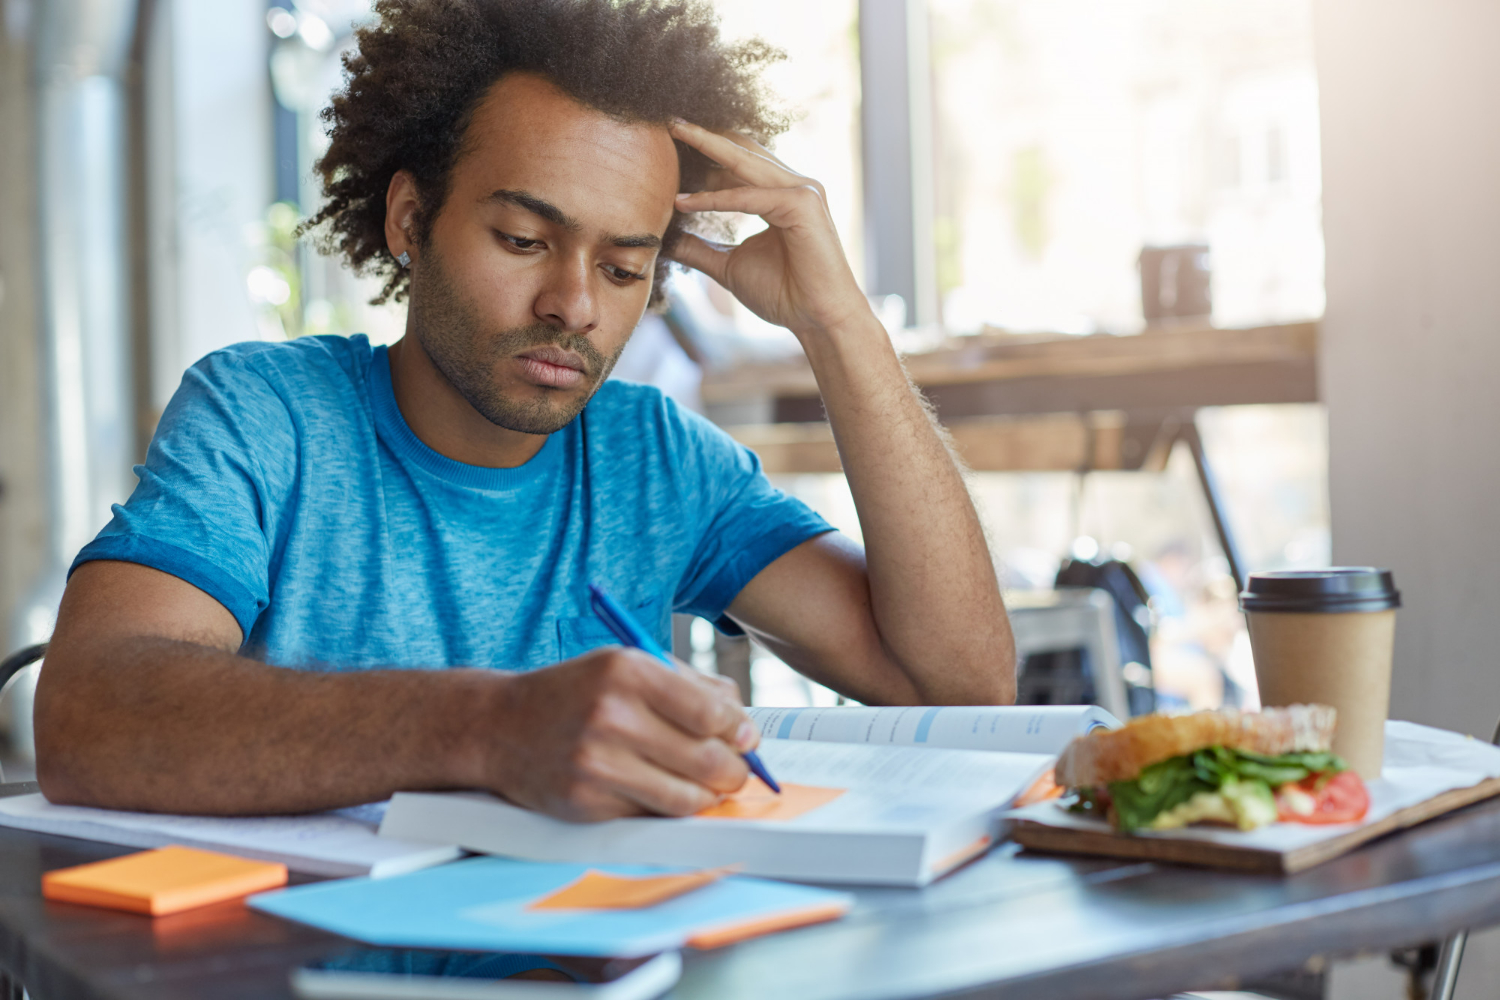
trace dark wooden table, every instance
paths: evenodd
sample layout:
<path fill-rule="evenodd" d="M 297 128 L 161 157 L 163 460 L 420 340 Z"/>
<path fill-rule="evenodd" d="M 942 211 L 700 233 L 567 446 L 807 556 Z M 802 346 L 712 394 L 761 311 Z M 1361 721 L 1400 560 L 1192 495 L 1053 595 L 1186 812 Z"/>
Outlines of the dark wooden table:
<path fill-rule="evenodd" d="M 678 998 L 814 1000 L 956 997 L 1139 1000 L 1187 989 L 1228 988 L 1240 981 L 1300 965 L 1314 955 L 1389 948 L 1437 939 L 1454 930 L 1500 924 L 1500 805 L 1499 801 L 1475 806 L 1293 877 L 1238 875 L 1160 865 L 1019 855 L 1008 845 L 925 890 L 860 890 L 857 909 L 842 921 L 687 956 L 684 979 L 671 995 Z M 293 966 L 345 946 L 341 939 L 227 904 L 155 919 L 40 900 L 41 872 L 124 853 L 121 848 L 0 828 L 0 965 L 40 1000 L 115 998 L 277 998 L 290 996 L 286 977 Z"/>

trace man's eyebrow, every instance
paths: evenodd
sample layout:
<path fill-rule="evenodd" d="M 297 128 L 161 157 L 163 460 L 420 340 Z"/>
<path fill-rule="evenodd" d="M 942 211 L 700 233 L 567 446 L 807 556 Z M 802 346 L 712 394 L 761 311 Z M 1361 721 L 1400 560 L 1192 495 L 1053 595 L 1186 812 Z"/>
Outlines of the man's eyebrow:
<path fill-rule="evenodd" d="M 523 191 L 501 189 L 494 192 L 489 196 L 489 200 L 509 202 L 518 206 L 570 231 L 577 231 L 582 228 L 581 223 L 550 202 Z"/>
<path fill-rule="evenodd" d="M 572 232 L 582 230 L 582 224 L 558 207 L 543 199 L 523 191 L 503 189 L 494 191 L 488 200 L 509 202 Z M 662 239 L 654 234 L 648 233 L 622 236 L 606 237 L 605 241 L 616 247 L 658 249 L 662 248 Z"/>
<path fill-rule="evenodd" d="M 628 248 L 639 248 L 660 249 L 662 245 L 662 239 L 652 234 L 638 234 L 640 235 L 621 236 L 609 238 L 608 242 L 617 247 Z"/>

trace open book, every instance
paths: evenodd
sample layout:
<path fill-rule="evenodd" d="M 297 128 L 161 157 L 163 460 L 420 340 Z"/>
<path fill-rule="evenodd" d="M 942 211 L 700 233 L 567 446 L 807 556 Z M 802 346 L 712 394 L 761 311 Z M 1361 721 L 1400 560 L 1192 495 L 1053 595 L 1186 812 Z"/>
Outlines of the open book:
<path fill-rule="evenodd" d="M 756 782 L 707 812 L 685 818 L 633 818 L 583 825 L 556 820 L 482 793 L 398 793 L 380 828 L 383 836 L 456 845 L 476 851 L 539 861 L 598 864 L 739 865 L 743 873 L 804 881 L 922 886 L 984 850 L 996 835 L 1000 813 L 1041 775 L 1071 738 L 1097 725 L 1116 725 L 1114 718 L 1092 706 L 1051 707 L 751 710 L 763 732 L 775 730 L 758 752 L 786 793 L 775 797 Z"/>

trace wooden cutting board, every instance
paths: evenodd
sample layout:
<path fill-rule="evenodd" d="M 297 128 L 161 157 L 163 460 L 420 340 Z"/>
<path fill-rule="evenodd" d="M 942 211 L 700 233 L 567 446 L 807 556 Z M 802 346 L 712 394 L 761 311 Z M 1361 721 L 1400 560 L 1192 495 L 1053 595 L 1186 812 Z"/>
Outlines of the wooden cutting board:
<path fill-rule="evenodd" d="M 1016 820 L 1010 835 L 1026 849 L 1057 853 L 1101 855 L 1131 859 L 1161 861 L 1267 873 L 1295 873 L 1342 855 L 1385 834 L 1411 827 L 1449 812 L 1500 794 L 1500 778 L 1491 778 L 1468 788 L 1454 789 L 1343 834 L 1293 850 L 1282 852 L 1167 836 L 1137 836 L 1102 830 L 1085 830 L 1053 826 L 1029 820 Z"/>

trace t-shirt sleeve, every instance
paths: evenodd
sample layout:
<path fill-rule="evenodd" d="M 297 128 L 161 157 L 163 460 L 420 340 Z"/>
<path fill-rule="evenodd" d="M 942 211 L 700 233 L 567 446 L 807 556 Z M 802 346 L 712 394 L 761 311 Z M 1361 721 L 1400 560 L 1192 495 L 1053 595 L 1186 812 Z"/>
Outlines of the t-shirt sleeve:
<path fill-rule="evenodd" d="M 737 635 L 741 631 L 724 613 L 729 604 L 761 570 L 804 541 L 835 529 L 805 504 L 774 487 L 763 473 L 758 456 L 707 420 L 673 406 L 672 415 L 681 422 L 687 454 L 692 456 L 699 487 L 698 520 L 699 542 L 676 594 L 675 611 L 707 618 L 724 631 Z"/>
<path fill-rule="evenodd" d="M 285 405 L 266 380 L 231 350 L 212 354 L 189 369 L 162 416 L 144 464 L 135 468 L 139 483 L 125 505 L 114 505 L 112 521 L 78 554 L 71 569 L 91 560 L 120 560 L 148 566 L 180 578 L 212 596 L 234 615 L 246 637 L 269 601 L 270 566 L 279 493 L 277 470 L 296 449 L 291 418 Z"/>

